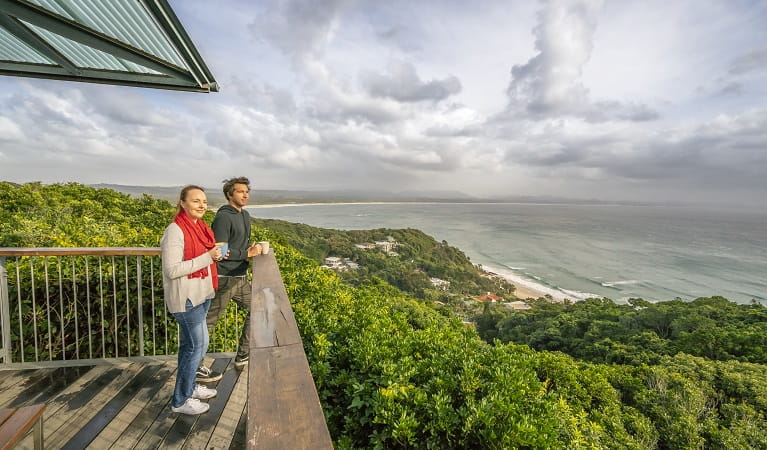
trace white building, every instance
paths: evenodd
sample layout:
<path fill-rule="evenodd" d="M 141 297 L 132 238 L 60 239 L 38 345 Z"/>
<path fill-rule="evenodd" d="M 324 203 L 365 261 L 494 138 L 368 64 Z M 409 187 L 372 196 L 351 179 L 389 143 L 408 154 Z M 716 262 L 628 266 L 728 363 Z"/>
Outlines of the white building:
<path fill-rule="evenodd" d="M 522 301 L 511 301 L 513 302 L 509 302 L 505 305 L 510 309 L 517 310 L 528 310 L 533 309 L 528 304 Z"/>
<path fill-rule="evenodd" d="M 383 252 L 388 253 L 392 251 L 393 251 L 396 246 L 396 242 L 388 241 L 377 241 L 375 242 L 375 246 L 380 248 Z"/>
<path fill-rule="evenodd" d="M 329 256 L 331 257 L 326 257 L 324 261 L 326 266 L 333 269 L 338 269 L 343 267 L 343 262 L 341 258 L 339 257 Z"/>
<path fill-rule="evenodd" d="M 433 286 L 440 289 L 446 289 L 450 286 L 450 282 L 446 280 L 444 280 L 434 277 L 430 277 L 430 280 Z"/>

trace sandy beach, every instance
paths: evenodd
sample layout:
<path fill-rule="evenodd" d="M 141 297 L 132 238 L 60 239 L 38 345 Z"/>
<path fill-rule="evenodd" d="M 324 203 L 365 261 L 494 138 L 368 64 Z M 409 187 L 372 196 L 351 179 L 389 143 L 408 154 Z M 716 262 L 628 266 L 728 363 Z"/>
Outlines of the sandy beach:
<path fill-rule="evenodd" d="M 562 302 L 566 299 L 579 300 L 578 297 L 569 295 L 564 292 L 535 282 L 524 278 L 512 272 L 495 268 L 485 266 L 481 269 L 491 276 L 501 277 L 516 286 L 515 294 L 519 299 L 535 298 L 535 299 L 549 295 L 554 301 Z"/>
<path fill-rule="evenodd" d="M 516 283 L 512 283 L 516 286 L 515 294 L 518 298 L 523 299 L 532 298 L 536 299 L 540 297 L 544 297 L 547 293 Z"/>

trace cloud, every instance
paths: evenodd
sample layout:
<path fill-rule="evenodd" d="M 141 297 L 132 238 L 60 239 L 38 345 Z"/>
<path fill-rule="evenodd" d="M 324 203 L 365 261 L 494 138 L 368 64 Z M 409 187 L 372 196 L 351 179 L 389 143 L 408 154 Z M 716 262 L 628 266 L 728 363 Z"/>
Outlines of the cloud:
<path fill-rule="evenodd" d="M 296 121 L 290 122 L 281 117 L 252 108 L 224 106 L 216 109 L 216 115 L 219 119 L 219 126 L 209 129 L 205 136 L 205 142 L 211 147 L 219 150 L 222 157 L 237 161 L 248 161 L 254 165 L 270 167 L 298 168 L 311 164 L 320 154 L 317 145 L 320 139 L 316 131 Z"/>
<path fill-rule="evenodd" d="M 258 40 L 262 39 L 281 50 L 284 54 L 294 57 L 297 63 L 306 58 L 318 58 L 323 52 L 327 44 L 331 39 L 338 22 L 340 13 L 354 3 L 352 0 L 326 0 L 320 5 L 310 0 L 289 0 L 272 2 L 270 8 L 263 14 L 259 16 L 247 27 Z"/>
<path fill-rule="evenodd" d="M 24 138 L 24 133 L 19 125 L 13 121 L 9 118 L 0 116 L 0 141 L 12 142 L 15 141 L 22 141 Z"/>
<path fill-rule="evenodd" d="M 603 0 L 543 0 L 543 6 L 537 16 L 539 21 L 533 30 L 537 54 L 524 64 L 513 66 L 511 71 L 512 79 L 507 90 L 509 101 L 508 111 L 518 114 L 522 111 L 540 119 L 567 115 L 586 118 L 593 122 L 612 120 L 641 121 L 654 120 L 659 117 L 658 113 L 641 104 L 627 104 L 614 100 L 592 103 L 589 98 L 589 91 L 582 82 L 583 68 L 589 61 L 593 47 L 593 41 Z"/>
<path fill-rule="evenodd" d="M 578 112 L 582 110 L 587 99 L 588 91 L 580 81 L 583 67 L 588 60 L 592 49 L 592 40 L 596 25 L 598 11 L 602 4 L 602 0 L 569 0 L 565 1 L 543 1 L 543 8 L 538 14 L 539 23 L 533 30 L 537 54 L 524 65 L 515 65 L 512 69 L 512 81 L 507 91 L 512 102 L 524 105 L 528 112 L 539 115 L 545 115 Z"/>
<path fill-rule="evenodd" d="M 739 56 L 732 61 L 729 68 L 729 73 L 735 75 L 741 75 L 749 72 L 767 70 L 767 48 L 762 48 L 760 49 L 753 50 Z"/>
<path fill-rule="evenodd" d="M 400 61 L 394 61 L 389 64 L 388 74 L 381 74 L 370 71 L 363 72 L 360 76 L 362 84 L 373 97 L 390 98 L 401 102 L 440 101 L 461 91 L 461 82 L 453 75 L 440 80 L 421 81 L 412 63 Z"/>
<path fill-rule="evenodd" d="M 653 186 L 684 186 L 686 190 L 707 189 L 714 188 L 728 190 L 736 187 L 767 188 L 767 179 L 763 176 L 767 169 L 767 108 L 750 110 L 738 115 L 721 115 L 709 121 L 676 126 L 652 133 L 628 132 L 621 126 L 603 127 L 596 131 L 586 122 L 579 119 L 567 119 L 549 123 L 545 126 L 536 128 L 522 139 L 526 145 L 509 147 L 505 153 L 504 164 L 517 164 L 537 168 L 549 177 L 566 178 L 572 181 L 590 179 L 608 182 L 614 185 L 622 180 L 626 183 L 623 187 L 634 185 Z M 536 148 L 532 153 L 526 148 Z"/>
<path fill-rule="evenodd" d="M 719 89 L 719 94 L 724 95 L 740 95 L 743 91 L 743 87 L 741 83 L 737 82 L 729 82 Z"/>
<path fill-rule="evenodd" d="M 659 113 L 645 105 L 632 103 L 623 103 L 616 101 L 603 101 L 594 103 L 583 113 L 583 117 L 590 122 L 601 122 L 613 119 L 628 121 L 640 122 L 656 120 L 660 117 Z"/>
<path fill-rule="evenodd" d="M 377 32 L 376 36 L 383 42 L 389 43 L 407 53 L 415 53 L 424 49 L 417 38 L 418 34 L 410 27 L 400 24 L 393 25 Z"/>

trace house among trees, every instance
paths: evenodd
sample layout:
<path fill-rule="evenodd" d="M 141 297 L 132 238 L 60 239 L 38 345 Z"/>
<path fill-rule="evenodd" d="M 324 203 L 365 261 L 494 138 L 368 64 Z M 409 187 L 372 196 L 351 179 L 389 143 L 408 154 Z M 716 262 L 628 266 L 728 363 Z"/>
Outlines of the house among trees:
<path fill-rule="evenodd" d="M 376 241 L 373 243 L 366 242 L 358 244 L 355 244 L 355 247 L 362 250 L 369 250 L 373 249 L 378 248 L 383 252 L 389 256 L 399 256 L 394 250 L 400 244 L 391 236 L 387 236 L 387 240 Z"/>
<path fill-rule="evenodd" d="M 441 289 L 445 290 L 449 288 L 450 284 L 450 282 L 446 280 L 441 279 L 434 277 L 430 277 L 430 280 L 433 286 L 439 289 Z"/>
<path fill-rule="evenodd" d="M 325 267 L 333 269 L 338 269 L 342 268 L 343 264 L 342 258 L 333 256 L 330 256 L 325 258 L 323 267 Z"/>
<path fill-rule="evenodd" d="M 330 269 L 343 271 L 350 270 L 355 270 L 359 268 L 359 264 L 353 261 L 349 258 L 342 258 L 333 256 L 325 257 L 324 263 L 321 267 Z"/>
<path fill-rule="evenodd" d="M 514 301 L 507 303 L 505 306 L 510 309 L 517 311 L 528 310 L 532 309 L 530 305 L 523 301 Z"/>
<path fill-rule="evenodd" d="M 383 252 L 388 254 L 393 252 L 399 244 L 392 236 L 387 236 L 387 240 L 383 241 L 375 241 L 375 246 L 381 249 Z"/>
<path fill-rule="evenodd" d="M 501 301 L 502 299 L 501 297 L 493 293 L 489 292 L 486 293 L 486 294 L 479 297 L 476 297 L 476 300 L 480 302 L 486 302 L 495 303 Z"/>

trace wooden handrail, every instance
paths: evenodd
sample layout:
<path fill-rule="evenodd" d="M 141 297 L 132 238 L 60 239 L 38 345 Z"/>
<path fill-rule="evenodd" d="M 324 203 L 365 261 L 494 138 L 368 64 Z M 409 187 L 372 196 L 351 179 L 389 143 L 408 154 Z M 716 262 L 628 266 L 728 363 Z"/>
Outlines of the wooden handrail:
<path fill-rule="evenodd" d="M 20 247 L 5 247 L 0 249 L 0 256 L 92 256 L 126 256 L 143 255 L 150 256 L 161 255 L 160 247 L 87 247 L 83 248 L 79 247 L 66 248 L 58 247 L 36 247 L 32 248 Z"/>
<path fill-rule="evenodd" d="M 253 257 L 253 274 L 252 297 L 250 312 L 250 350 L 248 384 L 247 448 L 263 450 L 302 449 L 333 449 L 332 442 L 310 370 L 294 315 L 273 252 Z"/>

